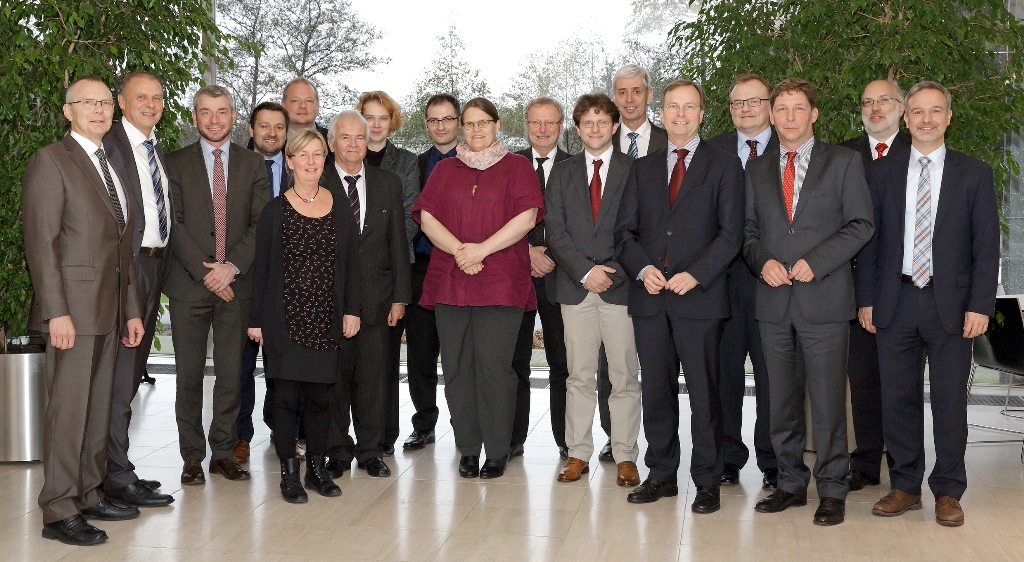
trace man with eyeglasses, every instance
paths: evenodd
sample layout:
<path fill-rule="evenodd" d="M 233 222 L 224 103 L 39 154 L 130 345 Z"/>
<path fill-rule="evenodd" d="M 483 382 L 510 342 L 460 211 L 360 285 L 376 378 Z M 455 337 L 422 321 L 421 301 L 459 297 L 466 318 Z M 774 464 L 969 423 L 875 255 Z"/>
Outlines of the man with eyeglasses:
<path fill-rule="evenodd" d="M 654 97 L 648 70 L 633 64 L 627 64 L 618 69 L 613 78 L 613 99 L 620 112 L 620 125 L 618 133 L 612 138 L 614 148 L 633 158 L 638 158 L 665 148 L 667 139 L 666 130 L 651 123 L 647 115 L 647 109 Z"/>
<path fill-rule="evenodd" d="M 542 220 L 528 234 L 532 278 L 537 295 L 538 309 L 524 314 L 513 359 L 513 366 L 518 378 L 516 411 L 509 457 L 524 455 L 524 445 L 529 429 L 530 395 L 530 378 L 535 320 L 539 313 L 542 328 L 545 353 L 549 367 L 550 411 L 552 432 L 561 457 L 565 460 L 567 453 L 565 438 L 566 386 L 568 373 L 562 316 L 555 299 L 556 265 L 548 247 L 545 224 Z M 525 108 L 525 126 L 530 147 L 516 153 L 529 160 L 536 169 L 542 193 L 556 163 L 572 157 L 558 145 L 564 121 L 564 109 L 557 101 L 549 97 L 542 97 L 530 101 Z"/>
<path fill-rule="evenodd" d="M 876 339 L 875 335 L 865 330 L 855 318 L 851 323 L 848 369 L 852 415 L 857 447 L 850 455 L 850 468 L 847 479 L 851 491 L 858 491 L 867 486 L 879 485 L 884 446 L 882 420 L 881 386 Z M 840 144 L 860 153 L 866 170 L 873 161 L 908 149 L 911 143 L 910 134 L 900 130 L 900 118 L 904 113 L 903 92 L 894 81 L 876 80 L 867 85 L 861 97 L 861 110 L 865 134 Z M 857 260 L 853 260 L 855 287 L 859 289 L 856 279 Z"/>
<path fill-rule="evenodd" d="M 697 488 L 690 510 L 705 515 L 720 510 L 720 496 L 722 427 L 718 359 L 723 322 L 730 315 L 726 271 L 741 248 L 743 225 L 743 171 L 733 151 L 723 151 L 702 140 L 698 134 L 707 104 L 701 85 L 688 80 L 675 80 L 666 86 L 662 95 L 661 119 L 667 130 L 667 147 L 634 161 L 619 209 L 616 231 L 617 257 L 630 278 L 628 306 L 643 374 L 641 379 L 643 420 L 648 446 L 645 459 L 650 475 L 626 497 L 630 503 L 647 503 L 678 494 L 677 473 L 680 464 L 679 413 L 679 373 L 682 366 L 691 414 L 690 429 L 692 446 L 690 474 Z"/>
<path fill-rule="evenodd" d="M 440 350 L 434 311 L 418 305 L 420 300 L 433 246 L 424 233 L 418 232 L 413 239 L 413 262 L 411 268 L 411 300 L 406 312 L 407 365 L 410 396 L 416 411 L 412 418 L 413 430 L 402 446 L 407 450 L 417 450 L 435 442 L 435 427 L 439 413 L 436 405 L 438 374 L 437 366 Z M 446 158 L 454 157 L 458 140 L 460 103 L 454 96 L 447 94 L 435 94 L 427 100 L 424 111 L 426 128 L 433 142 L 432 147 L 418 156 L 420 179 L 419 186 L 421 190 L 438 162 Z"/>
<path fill-rule="evenodd" d="M 742 410 L 745 394 L 746 358 L 749 354 L 753 369 L 756 413 L 754 429 L 754 447 L 757 464 L 763 475 L 762 486 L 765 490 L 777 487 L 778 470 L 769 429 L 770 410 L 767 374 L 755 314 L 754 296 L 757 278 L 739 255 L 727 271 L 731 316 L 725 323 L 722 338 L 720 361 L 721 374 L 720 391 L 723 421 L 722 484 L 735 485 L 739 483 L 739 472 L 749 459 L 749 450 L 742 440 Z M 735 130 L 718 135 L 708 140 L 710 144 L 738 155 L 744 168 L 749 160 L 778 147 L 778 137 L 770 126 L 770 84 L 757 74 L 743 74 L 736 78 L 730 90 L 729 108 Z"/>
<path fill-rule="evenodd" d="M 122 520 L 137 518 L 139 509 L 105 496 L 101 487 L 105 475 L 114 372 L 119 343 L 131 349 L 138 346 L 144 334 L 132 260 L 132 247 L 135 224 L 122 178 L 112 170 L 102 142 L 112 123 L 114 101 L 109 88 L 98 77 L 77 78 L 68 88 L 63 112 L 72 127 L 68 136 L 33 153 L 25 167 L 21 202 L 26 256 L 34 291 L 27 327 L 47 334 L 46 361 L 47 408 L 44 419 L 43 484 L 37 501 L 42 509 L 43 537 L 72 545 L 94 545 L 105 541 L 108 535 L 83 519 Z"/>

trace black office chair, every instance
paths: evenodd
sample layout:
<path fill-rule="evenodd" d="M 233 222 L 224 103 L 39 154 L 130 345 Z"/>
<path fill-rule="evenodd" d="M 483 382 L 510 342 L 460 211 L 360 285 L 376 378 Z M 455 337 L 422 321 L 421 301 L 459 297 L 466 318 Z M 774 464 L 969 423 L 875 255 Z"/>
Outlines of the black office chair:
<path fill-rule="evenodd" d="M 970 396 L 977 367 L 984 367 L 1007 375 L 1007 392 L 1003 408 L 1000 413 L 1010 418 L 1024 419 L 1024 417 L 1011 413 L 1024 411 L 1020 408 L 1010 408 L 1010 399 L 1013 388 L 1022 386 L 1013 382 L 1018 377 L 1024 377 L 1024 318 L 1018 297 L 998 297 L 996 303 L 996 317 L 990 324 L 987 332 L 975 338 L 973 344 L 973 358 L 972 367 L 968 382 L 968 398 Z M 1024 431 L 976 424 L 968 424 L 973 427 L 1023 435 Z"/>

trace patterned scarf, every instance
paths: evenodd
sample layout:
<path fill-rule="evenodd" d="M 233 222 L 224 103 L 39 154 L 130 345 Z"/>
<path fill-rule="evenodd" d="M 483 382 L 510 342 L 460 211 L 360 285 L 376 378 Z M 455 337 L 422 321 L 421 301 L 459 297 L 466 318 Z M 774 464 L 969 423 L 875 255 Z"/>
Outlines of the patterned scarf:
<path fill-rule="evenodd" d="M 492 166 L 502 159 L 509 151 L 507 146 L 501 139 L 498 138 L 488 147 L 480 151 L 473 151 L 465 141 L 460 142 L 456 148 L 456 154 L 457 158 L 471 168 L 479 170 L 484 170 Z"/>

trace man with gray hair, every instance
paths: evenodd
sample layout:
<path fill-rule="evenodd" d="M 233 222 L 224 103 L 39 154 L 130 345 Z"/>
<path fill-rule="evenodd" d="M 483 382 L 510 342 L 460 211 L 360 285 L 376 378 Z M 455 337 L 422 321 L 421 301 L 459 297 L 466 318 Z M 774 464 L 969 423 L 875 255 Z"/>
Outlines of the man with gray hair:
<path fill-rule="evenodd" d="M 215 382 L 209 440 L 211 451 L 210 472 L 232 480 L 247 480 L 251 476 L 234 460 L 233 451 L 236 441 L 234 425 L 239 411 L 240 363 L 248 319 L 251 288 L 249 273 L 254 259 L 255 227 L 270 194 L 266 168 L 260 155 L 228 141 L 237 115 L 230 94 L 223 86 L 214 85 L 202 87 L 194 96 L 192 116 L 201 140 L 166 155 L 166 162 L 176 234 L 172 239 L 173 259 L 164 292 L 168 296 L 176 367 L 176 412 L 180 451 L 184 464 L 180 482 L 186 486 L 206 483 L 201 461 L 207 456 L 202 423 L 204 369 L 207 355 L 207 335 L 213 327 Z"/>
<path fill-rule="evenodd" d="M 638 65 L 628 64 L 617 69 L 613 79 L 613 99 L 620 112 L 620 126 L 617 134 L 613 136 L 613 145 L 615 149 L 624 153 L 633 158 L 639 158 L 668 146 L 666 130 L 655 125 L 648 119 L 647 108 L 653 99 L 653 91 L 648 71 Z"/>

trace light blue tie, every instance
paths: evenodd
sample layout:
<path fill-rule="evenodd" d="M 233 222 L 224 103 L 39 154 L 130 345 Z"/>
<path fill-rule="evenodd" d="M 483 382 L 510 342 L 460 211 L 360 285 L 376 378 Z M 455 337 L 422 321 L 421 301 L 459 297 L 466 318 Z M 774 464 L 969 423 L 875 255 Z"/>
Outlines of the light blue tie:
<path fill-rule="evenodd" d="M 930 272 L 932 265 L 932 228 L 930 174 L 927 166 L 932 162 L 928 157 L 922 156 L 919 160 L 922 167 L 918 183 L 916 213 L 915 233 L 913 250 L 912 275 L 915 286 L 920 287 L 925 287 L 931 277 Z"/>
<path fill-rule="evenodd" d="M 626 134 L 630 140 L 630 144 L 628 148 L 627 155 L 632 158 L 638 158 L 638 149 L 636 140 L 639 134 L 635 132 L 631 132 Z"/>

